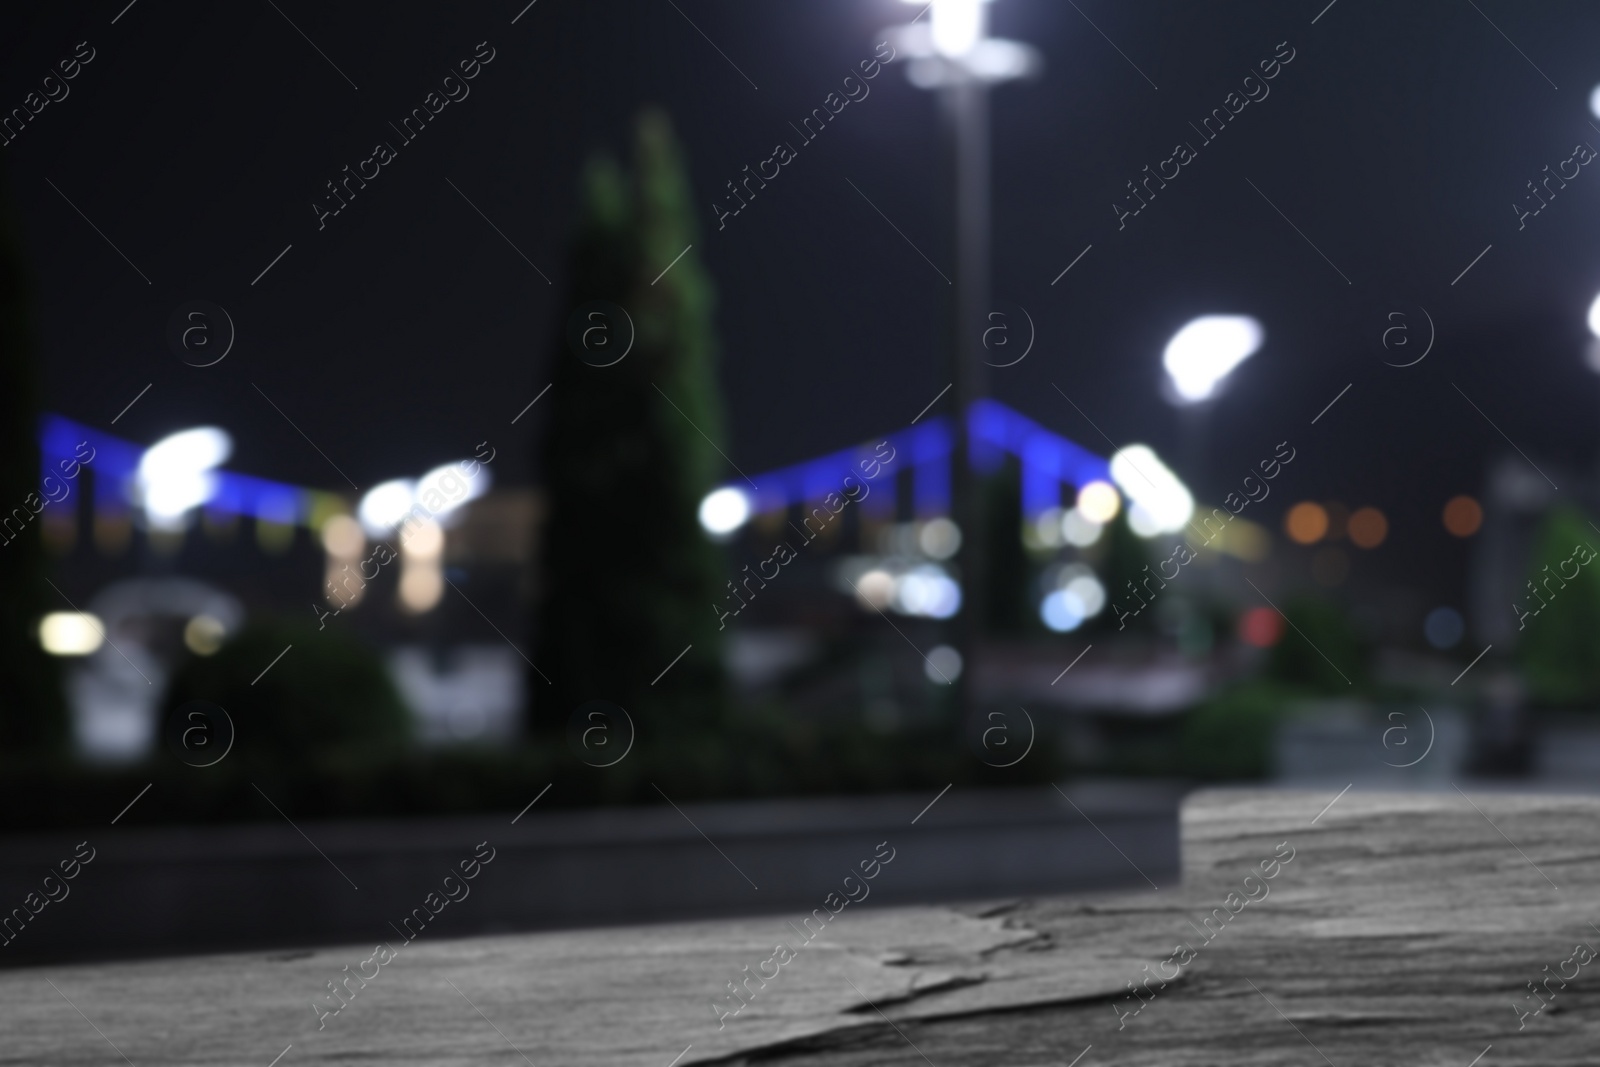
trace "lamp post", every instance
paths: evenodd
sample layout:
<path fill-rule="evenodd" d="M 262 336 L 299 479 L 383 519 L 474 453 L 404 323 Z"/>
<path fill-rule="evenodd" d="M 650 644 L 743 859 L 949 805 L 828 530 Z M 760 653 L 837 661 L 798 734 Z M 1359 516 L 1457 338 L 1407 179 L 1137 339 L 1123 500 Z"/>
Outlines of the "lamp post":
<path fill-rule="evenodd" d="M 894 32 L 896 50 L 909 55 L 908 78 L 917 88 L 937 90 L 950 129 L 955 200 L 955 266 L 953 310 L 953 340 L 948 349 L 955 414 L 952 448 L 951 512 L 962 536 L 956 562 L 962 586 L 962 605 L 953 623 L 955 644 L 965 666 L 954 682 L 956 705 L 966 717 L 975 713 L 971 680 L 984 618 L 984 529 L 979 486 L 971 468 L 968 426 L 969 407 L 984 393 L 982 342 L 989 297 L 989 162 L 988 91 L 990 86 L 1035 72 L 1040 64 L 1036 51 L 1024 44 L 985 37 L 988 0 L 931 0 L 926 23 L 920 18 Z"/>

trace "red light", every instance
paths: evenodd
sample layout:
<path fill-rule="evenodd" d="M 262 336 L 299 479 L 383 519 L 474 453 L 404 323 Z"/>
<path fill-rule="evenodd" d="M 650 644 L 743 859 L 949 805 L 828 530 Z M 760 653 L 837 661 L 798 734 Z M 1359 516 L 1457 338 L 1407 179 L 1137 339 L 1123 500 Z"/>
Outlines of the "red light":
<path fill-rule="evenodd" d="M 1282 617 L 1275 610 L 1265 607 L 1257 607 L 1249 610 L 1240 617 L 1238 629 L 1240 639 L 1250 645 L 1260 648 L 1267 648 L 1273 646 L 1282 638 L 1284 631 L 1284 623 Z"/>

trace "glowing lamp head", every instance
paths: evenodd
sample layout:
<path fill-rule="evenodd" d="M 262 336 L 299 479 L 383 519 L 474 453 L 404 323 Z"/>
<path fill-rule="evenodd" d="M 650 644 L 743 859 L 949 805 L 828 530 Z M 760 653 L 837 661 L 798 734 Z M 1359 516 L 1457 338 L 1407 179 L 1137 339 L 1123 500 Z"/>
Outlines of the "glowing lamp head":
<path fill-rule="evenodd" d="M 931 0 L 931 35 L 935 50 L 941 55 L 953 59 L 969 55 L 984 36 L 984 7 L 988 0 Z M 922 4 L 925 0 L 904 0 L 908 3 Z"/>
<path fill-rule="evenodd" d="M 1264 338 L 1263 328 L 1255 318 L 1238 315 L 1208 315 L 1193 320 L 1180 329 L 1169 342 L 1164 351 L 1163 365 L 1169 376 L 1174 393 L 1182 404 L 1198 403 L 1211 398 L 1224 379 L 1242 362 L 1258 350 Z"/>
<path fill-rule="evenodd" d="M 216 492 L 216 477 L 212 470 L 230 457 L 232 446 L 231 436 L 218 427 L 200 427 L 171 434 L 145 450 L 139 462 L 137 476 L 139 498 L 152 524 L 161 527 L 180 526 L 184 513 L 209 501 Z"/>
<path fill-rule="evenodd" d="M 362 498 L 358 506 L 358 516 L 361 524 L 371 536 L 378 537 L 385 536 L 400 524 L 415 502 L 415 484 L 409 480 L 397 479 L 381 483 L 368 491 Z"/>
<path fill-rule="evenodd" d="M 729 536 L 745 524 L 751 513 L 750 499 L 743 491 L 732 487 L 724 487 L 713 491 L 704 498 L 698 510 L 698 519 L 703 528 L 711 535 L 719 538 Z"/>
<path fill-rule="evenodd" d="M 1149 447 L 1141 444 L 1132 444 L 1118 451 L 1111 459 L 1110 470 L 1113 479 L 1130 500 L 1130 525 L 1138 536 L 1151 537 L 1161 533 L 1175 533 L 1184 529 L 1194 510 L 1193 496 L 1178 478 Z"/>

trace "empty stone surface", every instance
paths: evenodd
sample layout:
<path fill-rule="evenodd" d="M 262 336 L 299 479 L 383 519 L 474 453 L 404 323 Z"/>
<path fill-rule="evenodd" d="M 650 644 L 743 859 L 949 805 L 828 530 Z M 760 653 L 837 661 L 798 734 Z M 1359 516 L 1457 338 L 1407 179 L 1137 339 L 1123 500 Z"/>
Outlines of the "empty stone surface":
<path fill-rule="evenodd" d="M 1183 808 L 1184 884 L 1120 896 L 1028 899 L 955 907 L 845 907 L 808 944 L 802 915 L 409 943 L 320 1028 L 312 1002 L 371 955 L 373 946 L 340 946 L 307 953 L 240 954 L 21 970 L 0 974 L 0 1063 L 258 1064 L 265 1067 L 291 1044 L 280 1065 L 355 1059 L 418 1064 L 667 1065 L 712 1061 L 802 1064 L 1068 1065 L 1129 1064 L 1472 1064 L 1558 1064 L 1593 1064 L 1600 968 L 1570 962 L 1578 942 L 1600 947 L 1600 799 L 1458 793 L 1342 795 L 1242 789 L 1195 794 Z M 758 974 L 779 941 L 799 951 L 773 978 L 748 982 L 749 1003 L 719 1026 L 717 1004 L 733 1009 L 727 984 Z"/>

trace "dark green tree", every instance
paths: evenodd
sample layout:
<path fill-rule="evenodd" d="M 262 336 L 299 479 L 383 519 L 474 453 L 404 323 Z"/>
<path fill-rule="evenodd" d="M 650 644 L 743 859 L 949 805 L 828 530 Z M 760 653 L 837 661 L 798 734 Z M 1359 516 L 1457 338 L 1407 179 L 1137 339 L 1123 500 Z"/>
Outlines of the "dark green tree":
<path fill-rule="evenodd" d="M 1517 610 L 1531 613 L 1521 618 L 1517 654 L 1534 701 L 1549 706 L 1595 705 L 1600 699 L 1600 588 L 1600 559 L 1593 559 L 1600 542 L 1583 513 L 1569 506 L 1553 509 L 1544 519 L 1528 569 L 1534 592 L 1525 585 L 1518 591 Z"/>
<path fill-rule="evenodd" d="M 731 473 L 718 448 L 724 422 L 716 371 L 712 284 L 691 244 L 697 240 L 689 178 L 667 116 L 652 109 L 638 118 L 632 177 L 608 158 L 593 159 L 584 173 L 581 219 L 570 256 L 571 311 L 554 357 L 550 423 L 541 462 L 550 506 L 542 544 L 543 594 L 537 628 L 539 674 L 530 675 L 534 733 L 561 732 L 574 709 L 601 698 L 623 706 L 650 740 L 669 743 L 713 727 L 723 719 L 725 699 L 718 604 L 732 575 L 697 523 L 700 500 Z M 651 681 L 691 644 L 658 685 Z"/>
<path fill-rule="evenodd" d="M 4 172 L 0 170 L 0 518 L 16 519 L 0 538 L 0 757 L 65 752 L 70 733 L 55 662 L 41 651 L 35 628 L 53 596 L 46 583 L 39 525 L 26 501 L 40 490 L 40 459 L 38 447 L 37 379 L 33 359 L 29 290 Z"/>

